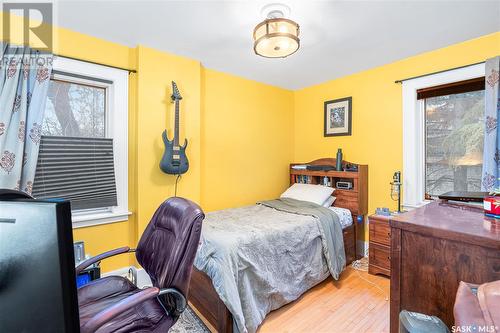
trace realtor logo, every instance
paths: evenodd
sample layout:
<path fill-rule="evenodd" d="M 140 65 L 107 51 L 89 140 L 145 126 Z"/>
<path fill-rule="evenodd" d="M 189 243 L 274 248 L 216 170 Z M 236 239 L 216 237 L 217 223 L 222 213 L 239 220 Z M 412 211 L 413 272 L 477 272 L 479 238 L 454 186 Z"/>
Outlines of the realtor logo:
<path fill-rule="evenodd" d="M 51 52 L 53 45 L 53 3 L 4 3 L 2 4 L 3 16 L 3 41 L 12 45 L 29 46 L 42 52 Z"/>

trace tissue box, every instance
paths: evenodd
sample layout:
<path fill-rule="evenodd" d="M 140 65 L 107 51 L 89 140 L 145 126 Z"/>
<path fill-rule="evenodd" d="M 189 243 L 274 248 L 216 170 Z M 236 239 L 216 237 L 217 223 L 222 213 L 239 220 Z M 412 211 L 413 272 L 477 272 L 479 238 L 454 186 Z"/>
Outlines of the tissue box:
<path fill-rule="evenodd" d="M 500 218 L 500 197 L 491 196 L 489 197 L 484 198 L 483 205 L 484 211 L 486 215 L 498 218 Z"/>

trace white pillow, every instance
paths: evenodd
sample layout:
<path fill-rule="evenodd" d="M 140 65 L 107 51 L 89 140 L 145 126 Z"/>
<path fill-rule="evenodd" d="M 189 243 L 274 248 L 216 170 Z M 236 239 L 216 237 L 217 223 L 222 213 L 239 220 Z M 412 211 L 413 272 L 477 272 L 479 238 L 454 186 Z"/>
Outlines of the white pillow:
<path fill-rule="evenodd" d="M 322 205 L 322 206 L 327 208 L 331 206 L 335 202 L 336 198 L 337 197 L 331 196 L 330 197 L 326 199 L 326 200 Z"/>
<path fill-rule="evenodd" d="M 289 198 L 316 203 L 316 204 L 321 205 L 330 197 L 334 190 L 332 187 L 325 186 L 321 185 L 303 184 L 299 183 L 295 183 L 284 192 L 279 198 Z"/>

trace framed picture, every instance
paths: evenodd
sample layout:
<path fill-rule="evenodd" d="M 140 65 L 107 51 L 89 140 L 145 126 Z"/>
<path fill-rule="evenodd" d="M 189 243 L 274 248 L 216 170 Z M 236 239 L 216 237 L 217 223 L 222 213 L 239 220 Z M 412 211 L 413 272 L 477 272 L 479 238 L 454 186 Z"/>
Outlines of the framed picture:
<path fill-rule="evenodd" d="M 351 135 L 352 119 L 352 97 L 346 97 L 348 98 L 343 98 L 324 102 L 324 136 L 346 136 Z"/>

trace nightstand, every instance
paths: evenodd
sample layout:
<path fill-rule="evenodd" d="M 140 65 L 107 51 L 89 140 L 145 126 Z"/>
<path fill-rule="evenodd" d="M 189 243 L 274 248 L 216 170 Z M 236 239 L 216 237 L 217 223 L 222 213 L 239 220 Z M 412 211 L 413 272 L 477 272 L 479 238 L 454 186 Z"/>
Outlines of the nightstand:
<path fill-rule="evenodd" d="M 391 249 L 390 244 L 390 237 L 391 231 L 389 223 L 391 216 L 371 215 L 369 218 L 369 267 L 368 272 L 371 274 L 381 274 L 390 277 L 390 255 Z"/>

